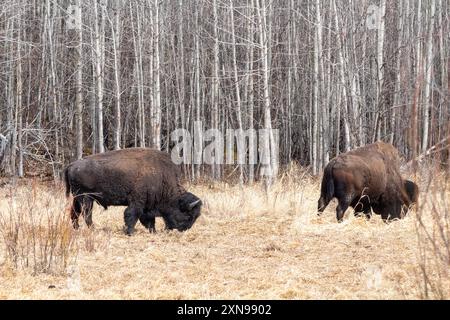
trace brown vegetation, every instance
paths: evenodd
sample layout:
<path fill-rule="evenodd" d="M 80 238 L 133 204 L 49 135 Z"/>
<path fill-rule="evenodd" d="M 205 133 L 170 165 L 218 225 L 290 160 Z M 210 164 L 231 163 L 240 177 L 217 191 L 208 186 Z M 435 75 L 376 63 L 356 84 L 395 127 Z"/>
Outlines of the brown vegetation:
<path fill-rule="evenodd" d="M 104 212 L 101 207 L 95 205 L 94 220 L 97 229 L 89 230 L 84 225 L 76 232 L 71 231 L 63 188 L 26 185 L 15 189 L 2 188 L 0 193 L 1 233 L 3 237 L 0 246 L 0 298 L 80 299 L 182 299 L 212 298 L 287 299 L 379 299 L 450 298 L 448 235 L 450 186 L 443 176 L 429 184 L 429 192 L 421 192 L 419 209 L 411 211 L 405 219 L 385 224 L 378 215 L 369 220 L 354 217 L 350 209 L 343 223 L 336 224 L 332 204 L 320 218 L 316 216 L 316 203 L 319 192 L 319 181 L 300 169 L 292 168 L 279 179 L 266 199 L 264 188 L 258 184 L 242 187 L 225 183 L 187 186 L 205 200 L 204 212 L 192 229 L 182 233 L 163 230 L 163 222 L 157 219 L 157 234 L 151 234 L 140 225 L 132 238 L 122 234 L 123 208 L 117 207 Z M 53 260 L 52 268 L 34 268 L 32 264 L 12 263 L 11 256 L 5 248 L 5 230 L 12 225 L 4 218 L 10 215 L 22 216 L 21 223 L 28 226 L 32 206 L 34 221 L 46 222 L 47 215 L 52 212 L 53 221 L 60 221 L 56 238 L 56 253 L 68 252 L 66 259 Z M 51 236 L 55 228 L 43 223 L 35 235 L 42 240 Z M 415 179 L 422 190 L 427 190 L 427 180 Z M 21 233 L 23 246 L 29 246 L 28 233 Z M 25 261 L 26 255 L 30 250 L 20 252 L 19 261 Z M 42 249 L 46 241 L 38 241 L 34 248 Z M 71 235 L 72 242 L 62 242 L 66 233 Z M 58 251 L 62 244 L 67 250 Z"/>

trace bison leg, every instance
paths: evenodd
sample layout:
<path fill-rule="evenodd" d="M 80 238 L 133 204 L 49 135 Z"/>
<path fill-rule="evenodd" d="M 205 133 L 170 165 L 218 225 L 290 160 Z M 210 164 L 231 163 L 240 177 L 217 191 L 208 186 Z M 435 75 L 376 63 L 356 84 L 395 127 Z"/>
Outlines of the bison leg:
<path fill-rule="evenodd" d="M 142 208 L 131 207 L 127 207 L 127 208 L 124 213 L 124 217 L 126 228 L 125 232 L 128 236 L 133 234 L 135 230 L 134 228 L 140 216 L 141 216 L 143 212 Z"/>
<path fill-rule="evenodd" d="M 353 200 L 350 206 L 352 206 L 353 207 L 355 212 L 354 213 L 355 216 L 361 216 L 361 213 L 365 213 L 364 214 L 367 219 L 370 219 L 371 215 L 371 206 L 369 200 L 364 196 L 361 197 Z"/>
<path fill-rule="evenodd" d="M 320 216 L 323 212 L 331 200 L 327 201 L 325 199 L 322 195 L 318 201 L 318 210 L 317 215 Z"/>
<path fill-rule="evenodd" d="M 82 202 L 82 208 L 83 216 L 85 220 L 85 222 L 88 227 L 92 227 L 93 225 L 92 216 L 93 200 L 90 198 L 86 196 L 84 196 Z"/>
<path fill-rule="evenodd" d="M 345 199 L 339 199 L 339 203 L 336 209 L 336 214 L 337 220 L 338 222 L 342 222 L 345 211 L 347 210 L 350 205 L 351 201 L 346 197 L 343 198 Z"/>
<path fill-rule="evenodd" d="M 85 220 L 86 224 L 90 227 L 91 227 L 93 223 L 92 220 L 92 214 L 93 200 L 90 198 L 86 196 L 76 196 L 73 201 L 73 203 L 71 211 L 71 217 L 72 223 L 74 228 L 78 230 L 79 226 L 78 220 L 80 215 L 82 214 Z"/>
<path fill-rule="evenodd" d="M 363 211 L 366 217 L 367 220 L 368 218 L 368 221 L 371 217 L 371 207 L 372 206 L 368 205 L 364 207 Z"/>
<path fill-rule="evenodd" d="M 360 213 L 362 213 L 364 209 L 364 204 L 361 199 L 356 198 L 350 205 L 354 210 L 354 215 L 356 216 L 360 216 Z"/>
<path fill-rule="evenodd" d="M 146 212 L 139 217 L 139 221 L 152 233 L 156 232 L 155 225 L 155 217 L 148 214 L 150 213 Z"/>
<path fill-rule="evenodd" d="M 71 209 L 71 218 L 72 224 L 74 229 L 78 229 L 79 227 L 78 219 L 82 211 L 82 207 L 80 202 L 79 199 L 75 198 L 74 197 L 73 203 Z"/>

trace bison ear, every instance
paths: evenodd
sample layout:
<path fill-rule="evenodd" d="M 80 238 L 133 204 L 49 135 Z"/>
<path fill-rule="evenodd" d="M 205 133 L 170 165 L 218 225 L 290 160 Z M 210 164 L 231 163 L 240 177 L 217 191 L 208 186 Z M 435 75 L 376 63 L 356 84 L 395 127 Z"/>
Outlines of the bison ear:
<path fill-rule="evenodd" d="M 189 204 L 188 205 L 187 207 L 189 211 L 193 209 L 195 207 L 200 203 L 201 203 L 201 200 L 199 199 L 195 201 L 194 201 Z"/>

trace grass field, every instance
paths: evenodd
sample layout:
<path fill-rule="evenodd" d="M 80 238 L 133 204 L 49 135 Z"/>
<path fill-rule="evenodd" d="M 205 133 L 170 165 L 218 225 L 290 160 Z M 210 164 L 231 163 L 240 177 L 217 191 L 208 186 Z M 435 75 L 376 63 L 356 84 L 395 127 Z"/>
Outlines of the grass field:
<path fill-rule="evenodd" d="M 129 237 L 123 234 L 123 207 L 110 208 L 106 211 L 95 205 L 94 216 L 95 230 L 86 229 L 83 221 L 81 230 L 73 231 L 68 220 L 68 202 L 64 196 L 63 187 L 46 186 L 37 182 L 26 181 L 17 187 L 7 185 L 0 189 L 0 299 L 391 299 L 450 298 L 449 253 L 449 203 L 450 187 L 435 188 L 435 194 L 421 192 L 419 207 L 402 220 L 386 224 L 377 215 L 368 221 L 363 218 L 356 218 L 349 209 L 342 224 L 337 224 L 334 211 L 337 202 L 332 202 L 321 217 L 316 217 L 316 208 L 319 195 L 319 181 L 302 172 L 290 172 L 282 177 L 272 188 L 268 199 L 261 185 L 245 186 L 222 184 L 193 185 L 187 188 L 205 201 L 202 215 L 190 230 L 184 233 L 163 230 L 162 220 L 157 218 L 157 234 L 150 234 L 138 223 L 136 235 Z"/>

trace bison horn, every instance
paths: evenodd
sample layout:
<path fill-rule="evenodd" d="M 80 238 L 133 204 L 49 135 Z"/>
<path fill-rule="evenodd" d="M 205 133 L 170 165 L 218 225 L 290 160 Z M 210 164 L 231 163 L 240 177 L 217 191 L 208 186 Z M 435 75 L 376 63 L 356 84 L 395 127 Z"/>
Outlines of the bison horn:
<path fill-rule="evenodd" d="M 199 199 L 193 202 L 188 205 L 188 209 L 189 211 L 193 209 L 198 203 L 200 203 L 201 200 Z"/>

